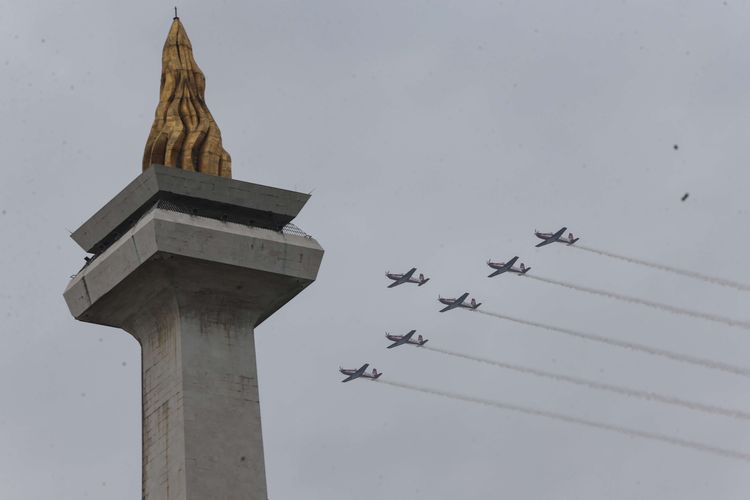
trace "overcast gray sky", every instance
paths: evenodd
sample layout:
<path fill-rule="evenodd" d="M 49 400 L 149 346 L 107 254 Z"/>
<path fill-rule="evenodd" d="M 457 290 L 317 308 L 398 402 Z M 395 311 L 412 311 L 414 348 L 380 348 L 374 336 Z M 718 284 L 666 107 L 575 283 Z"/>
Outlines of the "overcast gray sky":
<path fill-rule="evenodd" d="M 439 315 L 436 297 L 470 291 L 490 310 L 739 365 L 749 365 L 750 331 L 595 297 L 510 275 L 488 281 L 485 260 L 519 256 L 540 275 L 748 320 L 747 294 L 557 246 L 535 249 L 532 230 L 567 226 L 592 246 L 748 282 L 748 140 L 750 127 L 750 5 L 737 1 L 389 1 L 309 1 L 179 2 L 180 14 L 207 80 L 207 103 L 223 134 L 236 179 L 314 193 L 297 222 L 327 249 L 318 281 L 256 330 L 269 496 L 273 499 L 626 499 L 745 499 L 750 488 L 749 464 L 659 443 L 369 383 L 340 384 L 337 366 L 369 362 L 386 373 L 384 377 L 750 452 L 750 423 L 612 395 L 414 349 L 385 350 L 384 331 L 419 330 L 434 346 L 750 412 L 748 379 L 599 345 L 463 311 Z M 0 186 L 0 333 L 0 498 L 133 500 L 140 497 L 140 365 L 138 343 L 122 331 L 73 321 L 61 296 L 69 277 L 81 267 L 83 253 L 67 235 L 140 173 L 142 153 L 158 98 L 161 49 L 170 24 L 173 2 L 29 2 L 1 0 L 0 5 L 0 148 L 3 165 Z M 405 270 L 413 265 L 433 278 L 426 286 L 387 289 L 383 272 Z"/>

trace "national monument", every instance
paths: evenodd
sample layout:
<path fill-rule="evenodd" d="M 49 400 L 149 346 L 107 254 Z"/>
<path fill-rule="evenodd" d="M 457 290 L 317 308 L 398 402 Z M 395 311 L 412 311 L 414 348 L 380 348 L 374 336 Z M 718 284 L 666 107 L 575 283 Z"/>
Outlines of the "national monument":
<path fill-rule="evenodd" d="M 254 337 L 256 327 L 315 280 L 324 251 L 316 241 L 291 224 L 310 195 L 231 179 L 231 158 L 222 145 L 221 133 L 204 100 L 205 77 L 193 59 L 192 47 L 180 19 L 175 16 L 163 50 L 160 98 L 143 156 L 143 172 L 71 235 L 90 256 L 63 293 L 72 315 L 79 320 L 123 329 L 135 337 L 142 348 L 142 488 L 144 500 L 259 500 L 267 498 Z"/>

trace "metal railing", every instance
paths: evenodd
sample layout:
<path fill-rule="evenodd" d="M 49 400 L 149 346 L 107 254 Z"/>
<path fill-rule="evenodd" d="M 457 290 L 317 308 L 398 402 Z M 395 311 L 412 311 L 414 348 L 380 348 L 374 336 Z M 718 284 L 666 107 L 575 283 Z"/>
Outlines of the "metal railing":
<path fill-rule="evenodd" d="M 157 208 L 186 214 L 206 217 L 217 220 L 240 224 L 249 227 L 261 227 L 248 222 L 247 220 L 232 214 L 223 214 L 219 216 L 211 215 L 203 213 L 183 203 L 179 203 L 172 200 L 167 200 L 163 199 L 157 201 L 153 208 Z M 299 236 L 308 238 L 312 237 L 295 225 L 289 222 L 279 232 L 283 234 Z"/>

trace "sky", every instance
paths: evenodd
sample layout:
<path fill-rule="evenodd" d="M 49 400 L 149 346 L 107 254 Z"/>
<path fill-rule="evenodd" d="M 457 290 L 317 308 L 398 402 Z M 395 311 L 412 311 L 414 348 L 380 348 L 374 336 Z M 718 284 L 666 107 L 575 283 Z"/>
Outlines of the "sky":
<path fill-rule="evenodd" d="M 439 314 L 437 297 L 470 292 L 489 311 L 738 366 L 750 366 L 748 329 L 618 301 L 511 275 L 488 279 L 486 261 L 519 255 L 535 275 L 746 321 L 750 294 L 558 245 L 536 249 L 533 229 L 555 230 L 565 224 L 588 246 L 750 284 L 747 256 L 750 108 L 750 5 L 737 1 L 416 1 L 180 1 L 179 12 L 207 81 L 206 102 L 221 130 L 235 179 L 313 193 L 296 222 L 327 250 L 316 282 L 255 330 L 269 498 L 345 499 L 661 499 L 745 499 L 750 485 L 749 463 L 657 441 L 377 383 L 341 383 L 337 367 L 369 363 L 384 372 L 383 379 L 673 437 L 750 454 L 750 422 L 540 378 L 424 349 L 385 349 L 384 333 L 417 329 L 435 348 L 748 412 L 748 378 L 462 311 Z M 138 343 L 123 331 L 74 321 L 61 296 L 68 281 L 82 266 L 84 253 L 68 235 L 140 173 L 142 154 L 158 99 L 162 46 L 171 22 L 173 1 L 106 1 L 27 2 L 0 0 L 0 149 L 4 163 L 0 185 L 0 395 L 0 498 L 133 500 L 140 497 L 140 356 Z M 403 272 L 414 265 L 432 279 L 427 285 L 388 289 L 384 271 Z"/>

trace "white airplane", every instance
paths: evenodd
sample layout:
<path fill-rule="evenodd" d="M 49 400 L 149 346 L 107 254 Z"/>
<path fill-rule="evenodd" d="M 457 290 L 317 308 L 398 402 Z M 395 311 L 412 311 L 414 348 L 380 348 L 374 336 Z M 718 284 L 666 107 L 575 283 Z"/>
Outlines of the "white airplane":
<path fill-rule="evenodd" d="M 443 298 L 439 296 L 438 301 L 448 306 L 438 312 L 445 312 L 452 309 L 461 307 L 470 309 L 474 310 L 478 308 L 481 304 L 476 302 L 474 298 L 471 299 L 470 304 L 465 304 L 464 302 L 469 295 L 468 291 L 455 299 L 447 298 Z"/>
<path fill-rule="evenodd" d="M 423 274 L 420 274 L 418 279 L 412 277 L 417 268 L 411 268 L 408 272 L 403 274 L 391 273 L 388 271 L 385 273 L 386 277 L 395 281 L 389 285 L 388 288 L 392 288 L 399 285 L 406 283 L 416 283 L 421 286 L 428 282 L 430 278 L 425 278 Z"/>
<path fill-rule="evenodd" d="M 413 340 L 411 339 L 414 334 L 417 330 L 412 330 L 404 335 L 392 335 L 386 332 L 386 338 L 394 343 L 386 347 L 389 349 L 395 347 L 406 344 L 410 344 L 418 346 L 423 346 L 429 339 L 423 339 L 422 335 L 418 335 L 417 340 Z"/>
<path fill-rule="evenodd" d="M 519 268 L 514 268 L 513 266 L 519 257 L 515 255 L 510 261 L 506 262 L 493 262 L 490 260 L 487 262 L 488 266 L 496 270 L 496 271 L 489 275 L 488 277 L 493 277 L 506 272 L 516 273 L 517 274 L 522 275 L 528 272 L 532 267 L 526 267 L 522 262 Z"/>
<path fill-rule="evenodd" d="M 536 247 L 541 247 L 551 243 L 556 242 L 564 243 L 568 245 L 571 245 L 578 241 L 581 238 L 575 238 L 572 232 L 568 234 L 567 238 L 563 237 L 563 235 L 567 229 L 567 227 L 564 227 L 554 233 L 543 233 L 535 230 L 535 235 L 543 241 L 536 245 Z"/>
<path fill-rule="evenodd" d="M 347 382 L 361 377 L 370 379 L 374 380 L 379 378 L 383 374 L 380 372 L 378 372 L 374 367 L 371 374 L 366 372 L 366 370 L 370 364 L 366 363 L 357 369 L 351 369 L 339 368 L 341 373 L 348 376 L 341 382 Z"/>

